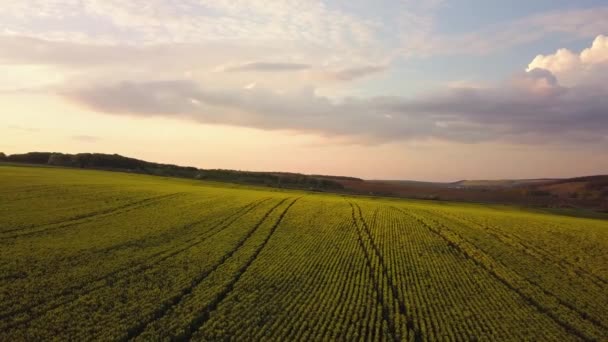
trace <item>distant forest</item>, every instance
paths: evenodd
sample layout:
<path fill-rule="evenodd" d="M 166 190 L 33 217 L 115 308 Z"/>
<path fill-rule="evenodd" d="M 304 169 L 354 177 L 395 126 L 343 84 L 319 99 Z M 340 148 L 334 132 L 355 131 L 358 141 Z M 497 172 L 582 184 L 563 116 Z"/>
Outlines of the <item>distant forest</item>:
<path fill-rule="evenodd" d="M 329 190 L 333 191 L 345 189 L 339 180 L 359 181 L 363 180 L 352 177 L 327 176 L 319 175 L 307 175 L 294 173 L 276 172 L 257 172 L 215 169 L 203 169 L 166 164 L 154 163 L 115 154 L 86 153 L 74 154 L 68 154 L 52 152 L 29 152 L 31 153 L 6 155 L 0 152 L 0 161 L 44 165 L 91 169 L 129 172 L 154 175 L 226 182 L 287 188 L 314 190 L 318 191 Z"/>

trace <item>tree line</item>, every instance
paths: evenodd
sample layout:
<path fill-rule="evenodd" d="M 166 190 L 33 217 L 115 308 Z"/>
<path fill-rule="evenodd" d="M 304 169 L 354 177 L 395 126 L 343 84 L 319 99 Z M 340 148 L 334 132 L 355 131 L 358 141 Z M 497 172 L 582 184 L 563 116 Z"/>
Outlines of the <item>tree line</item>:
<path fill-rule="evenodd" d="M 155 175 L 227 182 L 278 187 L 317 190 L 341 190 L 345 187 L 337 180 L 361 180 L 357 178 L 313 175 L 315 176 L 294 173 L 257 172 L 217 169 L 199 169 L 199 168 L 149 162 L 116 154 L 87 153 L 69 154 L 50 152 L 35 152 L 7 155 L 0 152 L 0 161 L 79 168 L 130 172 Z"/>

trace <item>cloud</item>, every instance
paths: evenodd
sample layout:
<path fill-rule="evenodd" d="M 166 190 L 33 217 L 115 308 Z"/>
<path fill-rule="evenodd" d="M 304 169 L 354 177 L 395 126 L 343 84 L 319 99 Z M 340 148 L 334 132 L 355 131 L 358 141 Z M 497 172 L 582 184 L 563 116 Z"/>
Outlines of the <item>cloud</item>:
<path fill-rule="evenodd" d="M 539 68 L 549 70 L 555 73 L 559 73 L 570 70 L 576 67 L 581 62 L 579 56 L 567 49 L 563 48 L 558 50 L 555 54 L 551 55 L 537 55 L 534 59 L 528 66 L 527 71 Z"/>
<path fill-rule="evenodd" d="M 608 36 L 600 35 L 595 38 L 590 48 L 585 49 L 578 54 L 567 49 L 558 49 L 554 54 L 544 55 L 537 55 L 529 64 L 527 70 L 538 69 L 544 69 L 549 71 L 556 75 L 560 82 L 566 84 L 580 84 L 599 83 L 604 84 L 608 76 Z"/>
<path fill-rule="evenodd" d="M 202 86 L 188 80 L 175 80 L 159 82 L 124 82 L 116 84 L 93 86 L 86 88 L 66 89 L 63 94 L 66 98 L 101 112 L 111 114 L 143 116 L 163 116 L 189 119 L 204 123 L 214 123 L 270 129 L 304 131 L 330 135 L 362 135 L 379 138 L 379 134 L 384 134 L 383 128 L 391 128 L 385 122 L 384 113 L 376 113 L 368 100 L 355 100 L 337 104 L 324 97 L 316 95 L 313 89 L 307 88 L 286 92 L 276 92 L 257 87 L 249 89 L 218 89 Z M 414 134 L 416 130 L 412 127 L 407 130 Z"/>
<path fill-rule="evenodd" d="M 102 80 L 110 81 L 131 80 L 147 81 L 173 79 L 185 77 L 202 82 L 212 82 L 221 86 L 240 86 L 254 82 L 264 86 L 280 89 L 301 87 L 319 83 L 354 80 L 382 71 L 388 67 L 366 62 L 358 66 L 354 61 L 348 61 L 350 67 L 339 59 L 328 62 L 327 56 L 334 56 L 333 52 L 312 46 L 300 45 L 295 49 L 280 42 L 256 43 L 224 41 L 203 42 L 196 44 L 177 44 L 123 45 L 57 41 L 12 35 L 6 36 L 0 35 L 0 71 L 7 69 L 5 80 L 0 80 L 0 91 L 27 88 L 51 83 L 74 82 L 86 83 Z M 251 79 L 252 73 L 265 73 L 263 78 Z M 267 55 L 274 55 L 273 61 L 264 61 Z M 283 73 L 292 72 L 294 77 L 285 78 Z M 303 62 L 288 62 L 295 59 Z M 39 77 L 43 70 L 46 76 Z"/>
<path fill-rule="evenodd" d="M 600 35 L 594 41 L 591 47 L 586 49 L 582 51 L 580 56 L 582 63 L 587 64 L 597 64 L 604 63 L 608 62 L 608 36 Z"/>
<path fill-rule="evenodd" d="M 76 68 L 91 66 L 125 64 L 140 60 L 145 60 L 146 55 L 156 60 L 163 50 L 162 45 L 154 48 L 126 46 L 119 49 L 114 45 L 100 45 L 59 41 L 52 41 L 24 36 L 14 35 L 0 35 L 0 63 L 18 65 L 55 65 Z"/>
<path fill-rule="evenodd" d="M 102 140 L 100 137 L 87 135 L 75 135 L 71 137 L 72 139 L 80 142 L 89 143 L 93 143 Z"/>
<path fill-rule="evenodd" d="M 179 4 L 164 0 L 147 0 L 144 7 L 140 2 L 129 2 L 113 0 L 52 1 L 36 0 L 4 3 L 0 10 L 0 21 L 13 32 L 47 39 L 52 37 L 69 41 L 77 31 L 82 41 L 109 41 L 132 44 L 198 43 L 203 41 L 223 40 L 259 42 L 272 40 L 314 44 L 339 49 L 349 49 L 367 43 L 373 35 L 373 25 L 353 14 L 338 10 L 319 1 L 302 1 L 276 0 L 271 3 L 263 0 L 236 1 L 218 0 L 214 1 L 182 0 Z M 72 28 L 63 32 L 54 30 L 58 28 Z"/>
<path fill-rule="evenodd" d="M 221 69 L 226 72 L 284 72 L 305 70 L 311 68 L 311 64 L 296 63 L 274 62 L 250 62 L 234 66 L 224 67 Z"/>
<path fill-rule="evenodd" d="M 26 0 L 0 5 L 0 64 L 15 65 L 55 66 L 78 73 L 69 78 L 112 79 L 122 78 L 142 80 L 179 78 L 188 73 L 199 80 L 215 78 L 218 83 L 242 84 L 251 82 L 248 72 L 278 73 L 258 82 L 280 86 L 309 83 L 312 79 L 304 75 L 288 81 L 280 79 L 280 72 L 307 70 L 314 66 L 339 66 L 377 63 L 386 54 L 376 39 L 376 22 L 319 1 L 304 1 L 278 0 L 271 3 L 262 0 L 202 2 L 198 0 L 184 0 L 177 4 L 163 0 L 149 0 L 144 7 L 138 2 L 128 2 L 112 0 L 57 1 Z M 218 80 L 218 75 L 208 75 L 219 65 L 228 65 L 225 71 L 231 71 Z"/>
<path fill-rule="evenodd" d="M 515 74 L 509 79 L 494 86 L 472 87 L 454 85 L 423 94 L 415 98 L 399 97 L 346 98 L 336 101 L 318 94 L 310 87 L 285 89 L 278 92 L 258 85 L 247 87 L 221 87 L 185 79 L 154 81 L 128 81 L 68 87 L 61 92 L 68 99 L 103 113 L 122 115 L 175 117 L 205 123 L 223 124 L 273 130 L 289 130 L 314 133 L 328 136 L 349 137 L 369 142 L 397 141 L 432 138 L 469 143 L 496 140 L 523 142 L 563 141 L 570 138 L 573 142 L 594 142 L 605 145 L 608 141 L 608 103 L 604 100 L 608 95 L 608 87 L 582 78 L 574 85 L 564 85 L 550 69 L 534 68 Z M 584 55 L 593 57 L 586 64 L 602 65 L 603 37 L 598 37 L 589 49 L 584 50 Z M 360 69 L 347 74 L 351 77 L 366 74 Z"/>
<path fill-rule="evenodd" d="M 15 125 L 10 125 L 6 127 L 13 130 L 15 130 L 31 133 L 38 132 L 39 130 L 39 129 L 31 127 L 27 127 Z"/>
<path fill-rule="evenodd" d="M 367 66 L 362 66 L 347 68 L 335 71 L 322 71 L 314 73 L 317 79 L 323 80 L 336 81 L 351 81 L 362 78 L 385 71 L 389 67 L 385 65 L 369 65 Z"/>
<path fill-rule="evenodd" d="M 479 30 L 461 33 L 439 33 L 434 30 L 432 18 L 427 15 L 421 25 L 424 29 L 412 30 L 416 34 L 412 36 L 408 31 L 404 32 L 402 53 L 406 55 L 470 54 L 488 54 L 496 51 L 505 50 L 512 47 L 539 41 L 550 36 L 564 40 L 594 37 L 608 31 L 608 6 L 601 6 L 596 8 L 559 10 L 537 14 L 486 27 Z M 422 17 L 416 17 L 410 21 L 415 23 L 414 19 Z"/>
<path fill-rule="evenodd" d="M 343 12 L 318 2 L 276 1 L 269 5 L 267 1 L 184 1 L 182 6 L 168 6 L 166 1 L 152 0 L 149 7 L 116 0 L 88 0 L 62 4 L 31 0 L 0 8 L 0 17 L 12 31 L 0 37 L 0 63 L 14 70 L 23 69 L 13 78 L 21 78 L 26 71 L 23 66 L 51 66 L 47 74 L 68 70 L 51 85 L 44 86 L 70 100 L 103 113 L 122 115 L 175 117 L 205 123 L 311 132 L 331 136 L 352 137 L 367 141 L 387 141 L 432 138 L 470 142 L 504 139 L 511 140 L 591 139 L 604 142 L 606 138 L 606 90 L 604 69 L 606 37 L 599 36 L 592 46 L 579 54 L 566 50 L 535 59 L 525 73 L 519 73 L 501 84 L 470 87 L 462 84 L 432 91 L 416 98 L 400 97 L 346 98 L 338 100 L 319 95 L 316 90 L 322 81 L 353 81 L 386 71 L 398 54 L 485 53 L 537 40 L 559 32 L 565 37 L 584 37 L 608 31 L 608 8 L 562 11 L 542 14 L 468 33 L 438 34 L 434 31 L 435 15 L 442 1 L 433 1 L 401 11 L 386 23 Z M 86 31 L 71 41 L 78 30 L 49 34 L 48 26 L 40 25 L 42 16 L 54 27 L 79 27 L 90 18 L 103 34 Z M 394 54 L 396 42 L 402 43 L 405 48 Z M 263 77 L 252 78 L 249 72 L 264 72 Z M 218 65 L 224 65 L 224 73 L 213 72 Z M 9 20 L 21 16 L 23 25 Z M 340 89 L 337 93 L 348 94 L 348 89 Z M 27 8 L 41 8 L 39 12 Z"/>
<path fill-rule="evenodd" d="M 87 42 L 55 41 L 19 35 L 0 35 L 0 64 L 13 65 L 52 65 L 87 72 L 103 67 L 134 69 L 141 69 L 145 67 L 155 68 L 157 73 L 159 65 L 172 70 L 198 67 L 209 67 L 226 62 L 227 56 L 242 56 L 242 58 L 250 58 L 260 53 L 262 49 L 275 54 L 285 54 L 288 50 L 263 44 L 255 45 L 244 43 L 223 42 L 219 41 L 196 44 L 174 43 L 163 43 L 144 45 L 118 44 L 98 44 Z M 302 53 L 307 56 L 313 53 L 302 48 Z"/>
<path fill-rule="evenodd" d="M 331 6 L 322 1 L 301 1 L 277 0 L 270 3 L 264 0 L 236 1 L 220 0 L 214 1 L 182 0 L 179 5 L 163 0 L 148 0 L 145 7 L 137 2 L 110 0 L 60 1 L 24 0 L 5 3 L 0 9 L 0 20 L 3 24 L 3 32 L 46 40 L 92 44 L 109 44 L 119 47 L 162 45 L 202 45 L 229 42 L 236 46 L 260 46 L 263 52 L 269 46 L 283 44 L 286 50 L 291 50 L 291 56 L 300 56 L 301 47 L 312 47 L 325 52 L 323 62 L 337 62 L 340 66 L 350 61 L 355 65 L 376 63 L 397 58 L 402 55 L 463 54 L 486 53 L 540 40 L 548 36 L 557 34 L 563 39 L 592 37 L 608 31 L 608 5 L 589 9 L 569 9 L 537 14 L 463 33 L 440 32 L 437 27 L 438 16 L 442 10 L 449 11 L 449 6 L 457 6 L 441 0 L 412 1 L 402 0 L 386 3 L 391 12 L 374 13 L 374 4 L 347 6 Z M 223 56 L 238 63 L 259 58 L 240 59 L 238 52 Z M 311 61 L 303 59 L 302 64 L 316 64 Z M 201 55 L 212 50 L 204 49 Z M 360 8 L 354 12 L 351 7 Z"/>
<path fill-rule="evenodd" d="M 349 98 L 338 103 L 316 94 L 313 89 L 279 93 L 257 87 L 250 89 L 215 89 L 184 80 L 157 82 L 129 82 L 69 90 L 64 93 L 67 98 L 101 112 L 124 115 L 177 117 L 204 123 L 215 123 L 269 129 L 290 130 L 315 133 L 328 136 L 348 136 L 368 142 L 374 142 L 434 138 L 470 143 L 483 141 L 498 140 L 537 142 L 568 139 L 606 143 L 608 134 L 608 102 L 601 100 L 608 95 L 606 88 L 562 87 L 548 70 L 536 69 L 515 76 L 504 84 L 487 88 L 452 88 L 434 92 L 415 99 L 400 97 Z"/>

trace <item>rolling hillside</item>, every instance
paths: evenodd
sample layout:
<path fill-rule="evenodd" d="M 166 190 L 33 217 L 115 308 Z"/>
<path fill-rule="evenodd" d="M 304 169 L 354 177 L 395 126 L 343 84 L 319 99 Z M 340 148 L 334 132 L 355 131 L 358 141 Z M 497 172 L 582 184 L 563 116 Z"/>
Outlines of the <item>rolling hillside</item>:
<path fill-rule="evenodd" d="M 255 185 L 312 190 L 331 190 L 335 191 L 342 190 L 343 186 L 337 181 L 341 180 L 360 180 L 356 178 L 299 174 L 284 172 L 260 172 L 218 169 L 201 169 L 193 167 L 150 162 L 114 154 L 90 153 L 69 154 L 54 152 L 28 152 L 30 153 L 6 155 L 0 152 L 0 162 L 76 168 L 114 171 L 194 179 L 216 181 Z"/>
<path fill-rule="evenodd" d="M 608 176 L 604 175 L 564 179 L 479 180 L 465 180 L 447 183 L 403 180 L 364 180 L 359 178 L 346 176 L 310 175 L 282 172 L 260 172 L 198 168 L 156 163 L 117 155 L 93 153 L 69 154 L 50 152 L 32 152 L 23 154 L 4 155 L 0 152 L 0 163 L 28 164 L 104 170 L 225 182 L 232 183 L 339 193 L 408 198 L 417 199 L 509 204 L 551 208 L 584 209 L 608 213 Z"/>
<path fill-rule="evenodd" d="M 587 209 L 603 212 L 608 212 L 608 175 L 595 176 L 566 179 L 510 180 L 499 180 L 491 181 L 483 180 L 477 181 L 473 180 L 450 183 L 437 183 L 406 181 L 367 181 L 339 180 L 346 192 L 385 196 L 389 196 L 420 199 L 509 204 L 527 206 L 556 208 Z"/>
<path fill-rule="evenodd" d="M 560 216 L 503 206 L 356 197 L 268 188 L 249 187 L 194 180 L 80 169 L 0 166 L 0 340 L 12 341 L 59 340 L 192 340 L 196 341 L 237 340 L 380 340 L 384 341 L 491 340 L 597 341 L 608 340 L 608 253 L 608 221 Z"/>

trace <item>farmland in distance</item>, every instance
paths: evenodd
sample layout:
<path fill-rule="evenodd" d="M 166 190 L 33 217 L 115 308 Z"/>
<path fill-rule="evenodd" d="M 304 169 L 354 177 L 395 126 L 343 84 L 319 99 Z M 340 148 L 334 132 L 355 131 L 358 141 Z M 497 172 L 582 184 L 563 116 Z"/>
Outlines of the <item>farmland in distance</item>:
<path fill-rule="evenodd" d="M 0 341 L 61 340 L 271 340 L 284 341 L 301 340 L 456 341 L 469 340 L 608 341 L 608 221 L 547 214 L 513 207 L 358 197 L 236 186 L 217 183 L 100 171 L 13 166 L 0 166 Z"/>

